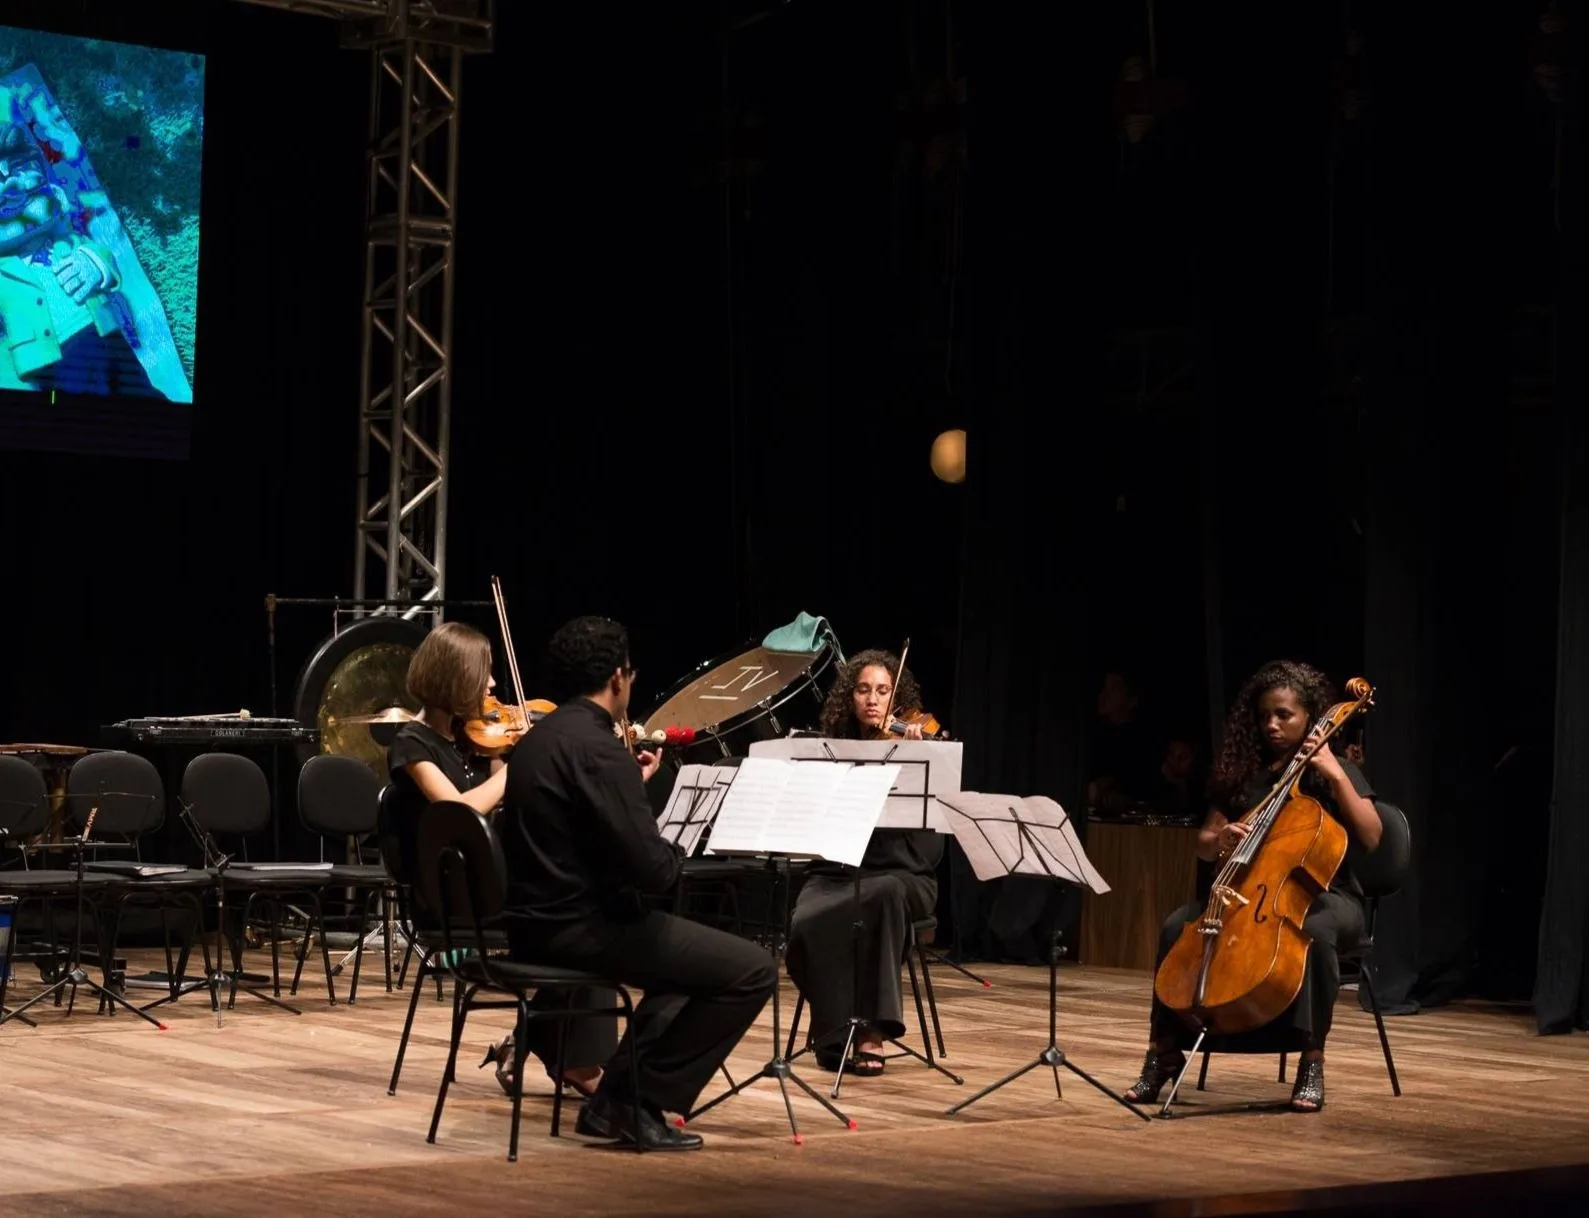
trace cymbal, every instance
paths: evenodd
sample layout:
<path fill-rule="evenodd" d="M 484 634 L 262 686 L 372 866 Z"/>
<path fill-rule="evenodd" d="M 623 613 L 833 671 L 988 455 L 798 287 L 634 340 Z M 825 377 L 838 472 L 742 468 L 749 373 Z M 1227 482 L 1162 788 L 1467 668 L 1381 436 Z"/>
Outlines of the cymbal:
<path fill-rule="evenodd" d="M 353 725 L 370 724 L 402 723 L 416 720 L 420 716 L 400 706 L 391 706 L 375 714 L 345 717 L 331 717 L 335 722 Z"/>

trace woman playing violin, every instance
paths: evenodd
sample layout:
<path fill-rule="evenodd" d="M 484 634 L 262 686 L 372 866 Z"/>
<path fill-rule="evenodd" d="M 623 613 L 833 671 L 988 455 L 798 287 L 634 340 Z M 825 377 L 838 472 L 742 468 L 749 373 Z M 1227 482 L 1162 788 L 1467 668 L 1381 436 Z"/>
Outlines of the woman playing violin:
<path fill-rule="evenodd" d="M 417 864 L 417 824 L 429 803 L 457 800 L 486 817 L 503 801 L 508 773 L 504 756 L 480 757 L 463 732 L 464 723 L 480 720 L 487 696 L 494 687 L 491 643 L 485 635 L 464 623 L 448 622 L 437 626 L 422 640 L 411 659 L 406 678 L 407 692 L 423 708 L 421 716 L 400 727 L 386 753 L 392 788 L 386 808 L 400 839 L 403 865 L 412 878 Z M 566 1083 L 583 1092 L 594 1086 L 616 1038 L 607 1020 L 569 1020 Z M 532 1021 L 528 1047 L 550 1066 L 556 1060 L 551 1020 Z M 495 1063 L 498 1083 L 511 1095 L 512 1034 L 488 1051 L 484 1065 Z M 548 997 L 543 1004 L 538 993 L 535 1006 L 567 1005 L 564 996 Z M 414 914 L 423 923 L 424 911 Z"/>
<path fill-rule="evenodd" d="M 865 927 L 859 974 L 861 989 L 853 1011 L 868 1021 L 845 1068 L 863 1077 L 882 1073 L 884 1042 L 904 1034 L 900 970 L 913 921 L 932 915 L 937 899 L 936 869 L 944 847 L 937 832 L 879 829 L 873 833 L 863 860 L 860 882 L 861 917 Z M 811 865 L 793 911 L 786 966 L 810 1006 L 810 1025 L 819 1063 L 837 1071 L 852 1007 L 852 925 L 855 915 L 855 872 L 820 861 Z M 920 691 L 908 669 L 900 671 L 898 656 L 870 649 L 847 661 L 819 716 L 820 735 L 844 739 L 923 739 Z"/>
<path fill-rule="evenodd" d="M 1309 759 L 1301 788 L 1347 829 L 1350 849 L 1329 888 L 1314 899 L 1302 928 L 1312 941 L 1303 988 L 1289 1010 L 1271 1025 L 1304 1046 L 1291 1098 L 1293 1111 L 1316 1112 L 1324 1105 L 1324 1049 L 1341 983 L 1337 950 L 1359 942 L 1366 930 L 1363 891 L 1352 871 L 1353 857 L 1377 849 L 1383 826 L 1369 782 L 1354 762 L 1336 757 L 1326 741 Z M 1264 665 L 1244 684 L 1227 719 L 1223 746 L 1210 783 L 1212 804 L 1198 838 L 1198 856 L 1208 862 L 1225 860 L 1249 831 L 1238 819 L 1263 799 L 1333 700 L 1327 679 L 1319 671 L 1298 662 L 1280 661 Z M 1178 1018 L 1154 997 L 1150 1018 L 1150 1044 L 1140 1077 L 1124 1097 L 1134 1103 L 1152 1103 L 1186 1063 L 1180 1047 L 1188 1034 Z M 1163 925 L 1158 958 L 1161 964 L 1188 923 L 1203 915 L 1205 904 L 1197 902 L 1178 909 Z"/>

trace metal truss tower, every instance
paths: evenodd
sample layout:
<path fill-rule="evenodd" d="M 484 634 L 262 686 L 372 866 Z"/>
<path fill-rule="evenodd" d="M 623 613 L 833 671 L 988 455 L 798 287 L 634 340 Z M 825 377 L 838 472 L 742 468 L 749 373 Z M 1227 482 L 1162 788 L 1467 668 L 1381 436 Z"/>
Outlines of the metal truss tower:
<path fill-rule="evenodd" d="M 367 189 L 354 585 L 355 599 L 392 602 L 391 611 L 411 618 L 445 597 L 454 325 L 453 318 L 462 63 L 466 54 L 490 52 L 495 30 L 495 0 L 238 0 L 246 3 L 342 20 L 344 45 L 371 55 L 370 138 L 366 151 Z"/>

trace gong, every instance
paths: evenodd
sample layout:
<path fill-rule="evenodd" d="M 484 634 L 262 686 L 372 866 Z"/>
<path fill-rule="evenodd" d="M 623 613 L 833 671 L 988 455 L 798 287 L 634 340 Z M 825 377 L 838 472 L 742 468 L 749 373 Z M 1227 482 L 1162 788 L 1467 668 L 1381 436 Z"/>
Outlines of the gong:
<path fill-rule="evenodd" d="M 319 752 L 352 757 L 369 764 L 384 784 L 389 779 L 385 748 L 405 711 L 418 711 L 406 691 L 406 677 L 411 658 L 429 628 L 415 621 L 385 615 L 361 619 L 325 639 L 301 671 L 293 704 L 299 721 L 319 728 Z M 312 745 L 299 745 L 300 762 L 315 752 Z"/>

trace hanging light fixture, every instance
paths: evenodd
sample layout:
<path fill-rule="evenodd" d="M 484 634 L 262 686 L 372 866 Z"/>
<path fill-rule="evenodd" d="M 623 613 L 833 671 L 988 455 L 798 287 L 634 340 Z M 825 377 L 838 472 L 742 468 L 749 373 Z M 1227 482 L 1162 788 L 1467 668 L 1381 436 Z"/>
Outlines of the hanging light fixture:
<path fill-rule="evenodd" d="M 931 449 L 930 464 L 933 472 L 940 480 L 950 484 L 959 484 L 965 480 L 965 431 L 961 429 L 945 430 L 935 438 Z"/>

